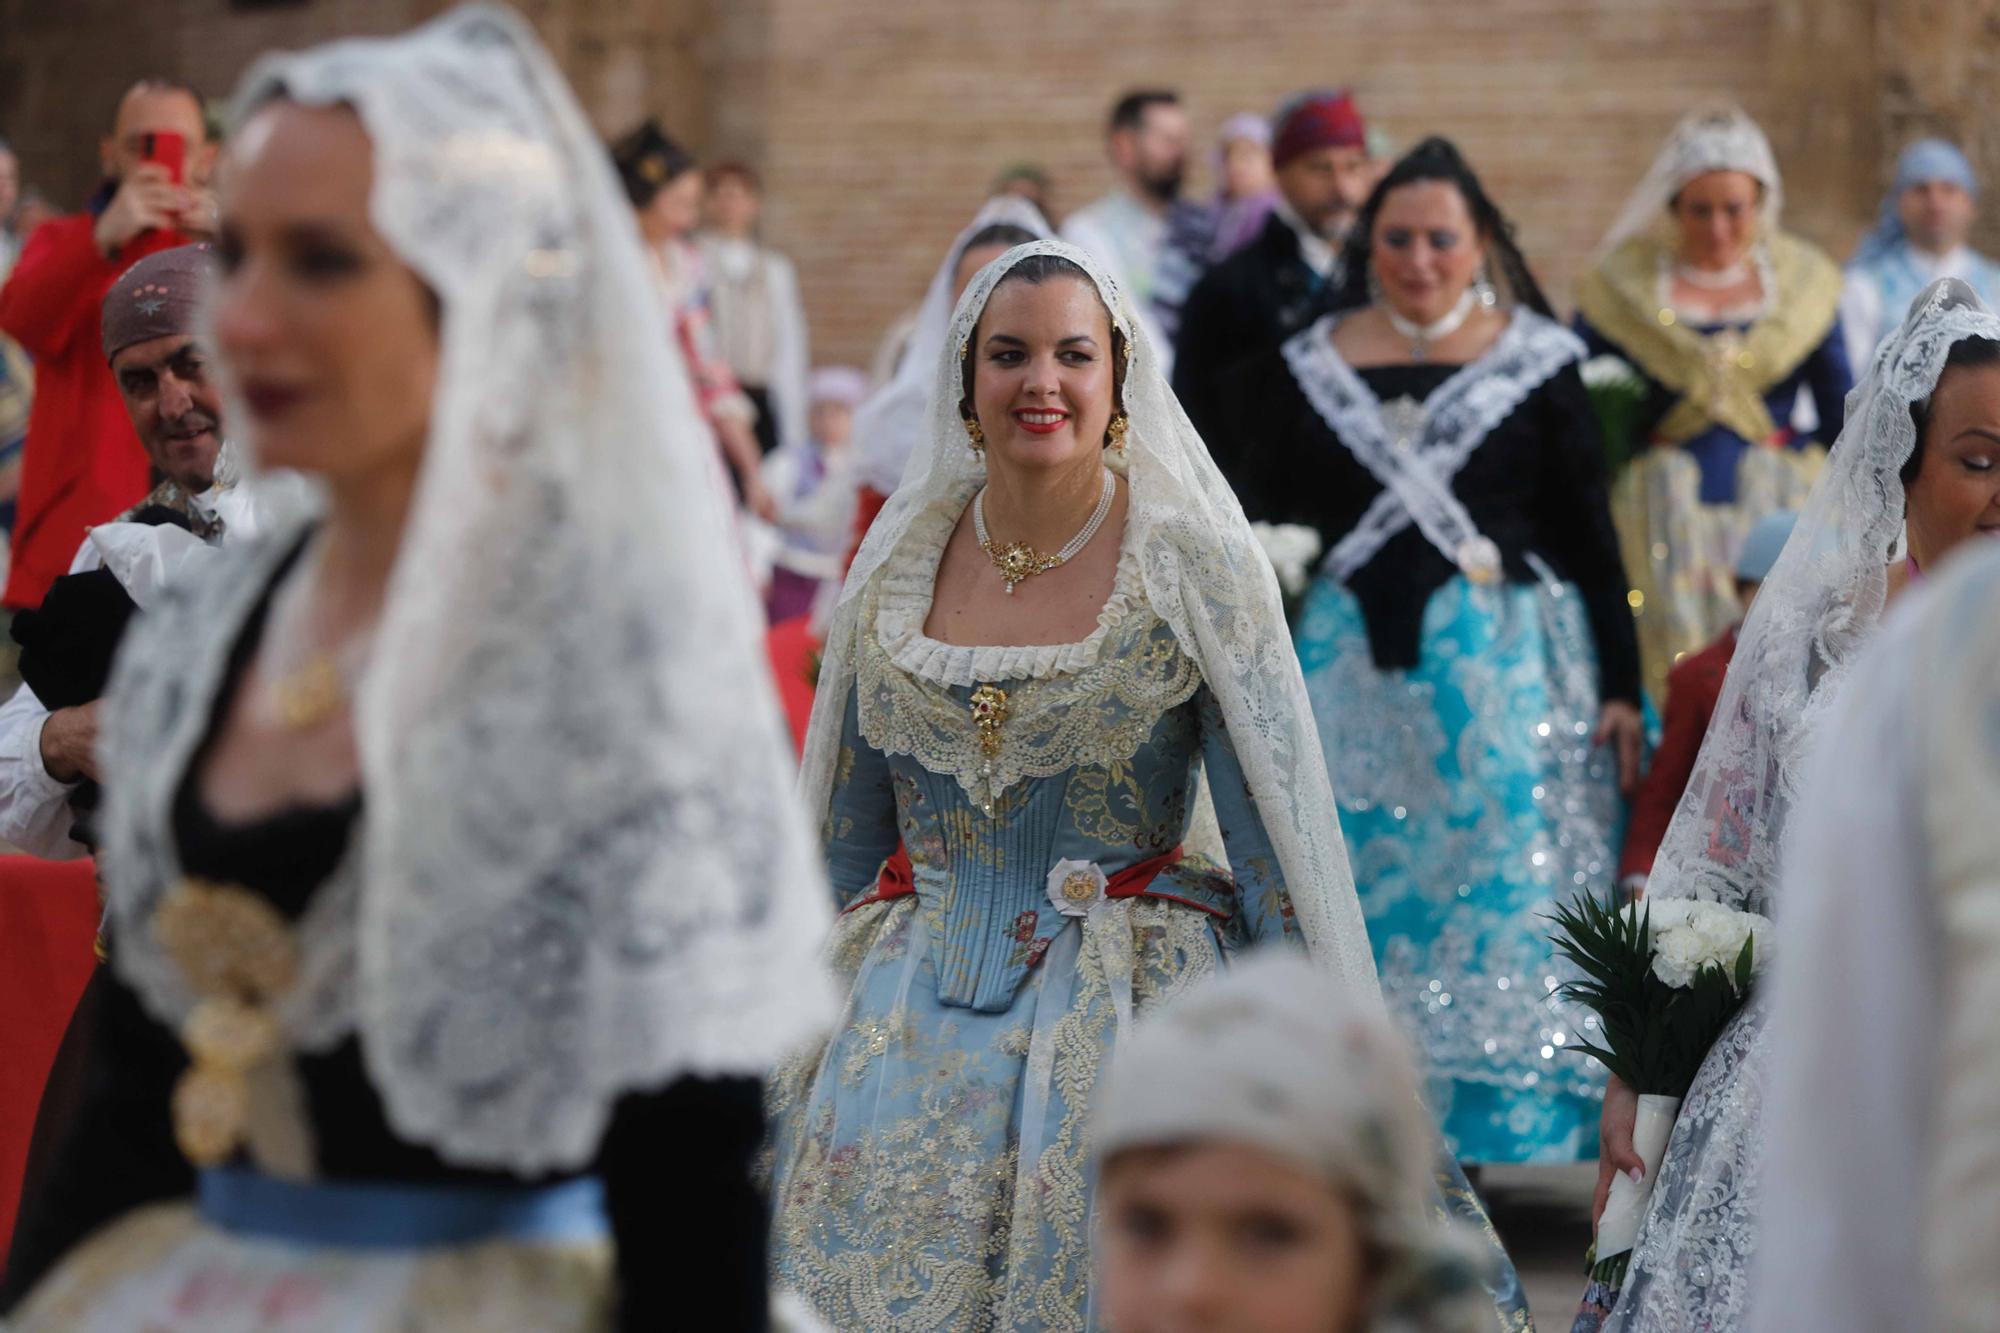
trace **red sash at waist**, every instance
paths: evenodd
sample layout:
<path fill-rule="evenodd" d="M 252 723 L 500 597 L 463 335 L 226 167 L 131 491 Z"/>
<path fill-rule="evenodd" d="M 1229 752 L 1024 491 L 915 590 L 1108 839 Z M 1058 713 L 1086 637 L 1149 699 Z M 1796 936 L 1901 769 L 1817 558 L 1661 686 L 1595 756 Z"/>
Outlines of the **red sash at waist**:
<path fill-rule="evenodd" d="M 1184 855 L 1184 847 L 1177 845 L 1166 853 L 1136 863 L 1108 877 L 1105 896 L 1111 899 L 1145 896 L 1158 876 L 1177 865 Z M 849 912 L 866 905 L 912 895 L 915 891 L 913 867 L 905 847 L 900 844 L 884 864 L 874 889 L 842 910 Z M 1211 912 L 1205 905 L 1170 895 L 1157 895 Z"/>
<path fill-rule="evenodd" d="M 1766 447 L 1781 449 L 1793 447 L 1798 438 L 1798 434 L 1794 428 L 1788 425 L 1776 430 L 1771 437 L 1763 442 Z M 1649 433 L 1646 437 L 1649 444 L 1658 446 L 1673 443 L 1656 433 Z"/>

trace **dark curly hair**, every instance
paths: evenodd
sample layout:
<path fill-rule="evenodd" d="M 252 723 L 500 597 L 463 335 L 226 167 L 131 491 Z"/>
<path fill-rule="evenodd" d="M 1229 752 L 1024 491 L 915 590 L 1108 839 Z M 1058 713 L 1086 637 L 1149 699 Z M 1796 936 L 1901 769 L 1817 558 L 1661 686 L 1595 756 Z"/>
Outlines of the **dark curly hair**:
<path fill-rule="evenodd" d="M 1482 239 L 1487 243 L 1490 262 L 1515 301 L 1551 318 L 1554 313 L 1514 239 L 1514 228 L 1487 193 L 1455 144 L 1439 135 L 1424 139 L 1396 162 L 1368 197 L 1348 238 L 1344 253 L 1344 281 L 1335 305 L 1342 309 L 1369 303 L 1368 277 L 1372 259 L 1374 226 L 1387 196 L 1400 187 L 1433 180 L 1454 186 L 1464 200 Z"/>
<path fill-rule="evenodd" d="M 1072 278 L 1088 285 L 1094 296 L 1098 295 L 1094 282 L 1085 270 L 1068 258 L 1053 254 L 1038 254 L 1021 259 L 1007 271 L 993 289 L 1015 282 L 1037 286 L 1058 278 Z M 1130 354 L 1125 335 L 1118 329 L 1107 308 L 1107 321 L 1111 327 L 1114 414 L 1124 412 L 1122 392 Z M 970 422 L 974 415 L 973 404 L 974 359 L 969 346 L 961 359 L 962 397 L 959 406 L 961 418 Z"/>
<path fill-rule="evenodd" d="M 1940 384 L 1945 373 L 1955 368 L 1974 368 L 2000 364 L 2000 341 L 1986 337 L 1974 336 L 1957 341 L 1948 351 L 1946 360 L 1940 372 Z M 1931 409 L 1931 396 L 1911 403 L 1909 411 L 1916 431 L 1915 443 L 1910 456 L 1901 467 L 1900 478 L 1906 489 L 1920 474 L 1925 452 L 1925 437 Z"/>

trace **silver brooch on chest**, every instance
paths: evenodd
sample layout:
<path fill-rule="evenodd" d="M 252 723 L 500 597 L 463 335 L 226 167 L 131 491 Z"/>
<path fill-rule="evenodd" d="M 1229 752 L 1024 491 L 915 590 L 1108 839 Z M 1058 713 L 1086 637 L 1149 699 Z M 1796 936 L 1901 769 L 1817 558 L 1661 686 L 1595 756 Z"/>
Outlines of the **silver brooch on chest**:
<path fill-rule="evenodd" d="M 1381 418 L 1390 443 L 1398 454 L 1412 453 L 1422 440 L 1428 421 L 1428 411 L 1424 404 L 1406 394 L 1393 400 L 1381 407 Z"/>

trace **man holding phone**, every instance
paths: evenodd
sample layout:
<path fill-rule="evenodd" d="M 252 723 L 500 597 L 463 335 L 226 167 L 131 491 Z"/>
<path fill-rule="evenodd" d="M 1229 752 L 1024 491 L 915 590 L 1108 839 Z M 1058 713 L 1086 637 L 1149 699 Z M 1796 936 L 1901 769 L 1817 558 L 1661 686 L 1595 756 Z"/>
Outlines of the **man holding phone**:
<path fill-rule="evenodd" d="M 117 276 L 146 255 L 208 237 L 214 229 L 215 207 L 206 185 L 214 159 L 199 95 L 183 85 L 151 79 L 133 86 L 120 101 L 113 132 L 99 144 L 106 180 L 84 213 L 51 221 L 36 229 L 0 294 L 0 331 L 16 339 L 36 362 L 36 394 L 29 423 L 4 605 L 13 608 L 37 606 L 53 579 L 64 573 L 88 526 L 108 521 L 134 504 L 152 488 L 151 468 L 101 353 L 99 319 L 101 302 Z"/>

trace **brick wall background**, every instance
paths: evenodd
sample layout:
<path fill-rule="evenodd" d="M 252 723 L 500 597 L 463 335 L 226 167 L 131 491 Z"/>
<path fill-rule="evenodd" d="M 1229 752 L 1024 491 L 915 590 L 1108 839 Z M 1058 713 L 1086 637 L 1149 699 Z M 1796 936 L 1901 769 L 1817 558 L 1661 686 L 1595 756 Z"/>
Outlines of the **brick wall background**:
<path fill-rule="evenodd" d="M 912 301 L 1000 165 L 1030 157 L 1052 170 L 1059 210 L 1079 206 L 1107 187 L 1100 123 L 1116 92 L 1140 84 L 1180 87 L 1202 137 L 1236 110 L 1265 110 L 1305 85 L 1352 85 L 1368 115 L 1404 145 L 1433 130 L 1456 137 L 1519 226 L 1524 247 L 1558 302 L 1675 117 L 1699 101 L 1737 100 L 1767 124 L 1786 172 L 1789 224 L 1842 255 L 1868 221 L 1898 145 L 1917 132 L 1951 133 L 2000 178 L 1995 64 L 2000 61 L 2000 0 L 1233 0 L 1016 0 L 1004 5 L 957 0 L 525 0 L 522 6 L 546 37 L 600 128 L 616 132 L 651 111 L 707 156 L 741 156 L 763 167 L 771 199 L 766 231 L 799 262 L 819 360 L 865 361 L 882 327 Z M 404 27 L 446 7 L 441 0 L 0 0 L 0 131 L 17 142 L 26 177 L 73 206 L 91 186 L 95 143 L 123 86 L 147 71 L 177 75 L 220 97 L 259 49 Z M 2000 209 L 1983 234 L 2000 242 Z"/>

